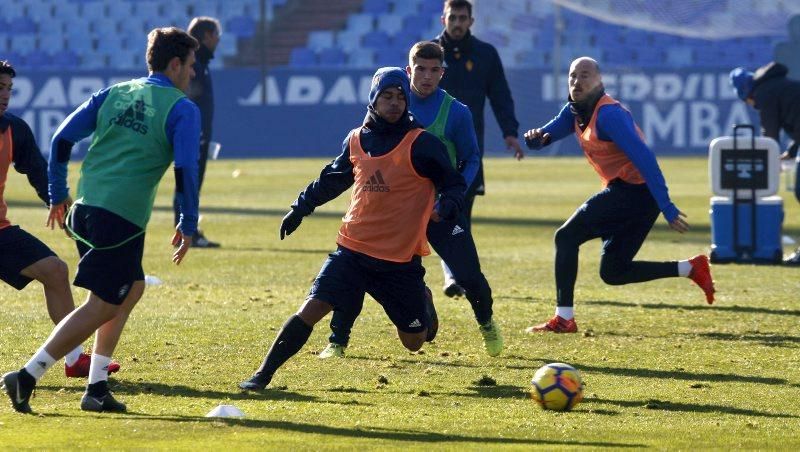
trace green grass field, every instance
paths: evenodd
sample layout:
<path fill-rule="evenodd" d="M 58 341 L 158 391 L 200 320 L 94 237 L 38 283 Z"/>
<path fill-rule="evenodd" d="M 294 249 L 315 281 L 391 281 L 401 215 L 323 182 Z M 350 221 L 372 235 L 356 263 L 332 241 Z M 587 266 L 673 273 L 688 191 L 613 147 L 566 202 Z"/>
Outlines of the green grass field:
<path fill-rule="evenodd" d="M 443 297 L 438 257 L 425 258 L 441 322 L 439 337 L 418 353 L 408 353 L 400 344 L 393 327 L 377 304 L 369 300 L 355 327 L 346 359 L 320 361 L 315 354 L 327 344 L 328 323 L 320 322 L 306 347 L 275 376 L 272 389 L 260 394 L 241 393 L 235 385 L 255 370 L 285 319 L 296 310 L 334 242 L 349 193 L 317 211 L 286 241 L 277 240 L 280 220 L 297 193 L 320 172 L 324 160 L 219 161 L 210 163 L 202 203 L 203 227 L 209 238 L 223 242 L 220 250 L 193 249 L 179 268 L 171 264 L 171 173 L 165 178 L 148 231 L 144 264 L 146 272 L 164 280 L 164 285 L 149 287 L 131 319 L 116 355 L 123 369 L 112 378 L 112 389 L 131 411 L 124 415 L 87 414 L 78 409 L 84 381 L 65 379 L 59 363 L 41 382 L 31 404 L 37 416 L 18 415 L 5 398 L 0 405 L 0 449 L 72 449 L 95 448 L 132 449 L 397 449 L 415 447 L 490 449 L 654 448 L 665 449 L 800 449 L 800 314 L 798 269 L 768 266 L 716 265 L 717 303 L 708 307 L 700 290 L 685 278 L 618 287 L 604 286 L 598 275 L 599 241 L 583 246 L 576 295 L 579 335 L 525 335 L 525 327 L 550 317 L 553 311 L 553 232 L 600 184 L 583 158 L 527 159 L 522 162 L 495 158 L 486 160 L 488 195 L 476 201 L 474 231 L 485 273 L 495 292 L 495 315 L 505 335 L 506 349 L 499 359 L 487 357 L 466 300 Z M 702 159 L 662 159 L 662 164 L 674 201 L 687 215 L 693 231 L 683 236 L 669 230 L 662 216 L 638 256 L 645 260 L 673 260 L 707 252 L 710 242 L 708 165 Z M 0 284 L 0 371 L 20 368 L 51 331 L 39 284 L 19 292 Z M 528 396 L 530 377 L 542 364 L 567 361 L 583 372 L 586 399 L 570 413 L 544 412 Z M 74 271 L 77 263 L 73 242 L 43 227 L 46 215 L 23 176 L 13 173 L 6 189 L 10 218 L 51 245 Z M 800 211 L 791 193 L 785 192 L 785 234 L 800 237 Z M 247 414 L 242 420 L 208 419 L 203 416 L 220 403 L 234 404 Z M 76 303 L 85 300 L 84 290 L 75 290 Z M 480 384 L 485 375 L 497 384 Z M 71 167 L 72 186 L 78 167 Z"/>

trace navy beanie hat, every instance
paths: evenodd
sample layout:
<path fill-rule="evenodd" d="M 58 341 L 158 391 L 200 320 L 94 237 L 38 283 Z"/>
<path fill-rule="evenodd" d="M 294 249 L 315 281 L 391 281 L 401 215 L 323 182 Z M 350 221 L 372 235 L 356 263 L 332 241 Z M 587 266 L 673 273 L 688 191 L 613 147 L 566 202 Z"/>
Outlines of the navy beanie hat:
<path fill-rule="evenodd" d="M 369 106 L 374 108 L 375 102 L 380 93 L 386 89 L 394 87 L 400 88 L 408 102 L 410 89 L 410 83 L 405 70 L 399 67 L 382 67 L 377 70 L 373 76 L 369 96 Z"/>
<path fill-rule="evenodd" d="M 730 82 L 740 99 L 745 100 L 751 93 L 753 86 L 753 80 L 754 74 L 739 66 L 730 72 Z"/>

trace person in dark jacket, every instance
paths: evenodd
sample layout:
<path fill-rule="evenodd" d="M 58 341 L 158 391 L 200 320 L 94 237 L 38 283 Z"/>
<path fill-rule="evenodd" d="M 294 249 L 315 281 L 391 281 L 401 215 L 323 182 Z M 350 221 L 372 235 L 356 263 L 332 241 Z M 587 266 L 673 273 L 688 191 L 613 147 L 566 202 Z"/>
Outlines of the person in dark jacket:
<path fill-rule="evenodd" d="M 343 142 L 341 154 L 323 169 L 319 177 L 300 194 L 283 220 L 280 229 L 281 239 L 295 231 L 304 217 L 353 186 L 350 204 L 337 238 L 338 249 L 330 254 L 314 282 L 302 307 L 286 321 L 268 352 L 261 366 L 250 379 L 238 384 L 244 390 L 263 390 L 271 381 L 275 372 L 305 345 L 315 324 L 333 310 L 349 312 L 360 308 L 366 292 L 378 301 L 396 327 L 401 343 L 414 352 L 434 337 L 438 324 L 430 292 L 425 286 L 421 256 L 429 254 L 425 229 L 429 220 L 452 220 L 458 216 L 463 206 L 464 179 L 451 164 L 444 144 L 412 119 L 408 111 L 409 82 L 404 70 L 398 66 L 378 69 L 372 80 L 367 115 L 362 126 L 351 131 Z"/>
<path fill-rule="evenodd" d="M 783 64 L 772 62 L 752 72 L 740 67 L 730 72 L 730 80 L 739 98 L 758 111 L 761 125 L 762 135 L 780 142 L 780 131 L 784 131 L 792 141 L 787 150 L 780 158 L 785 159 L 797 159 L 798 170 L 800 170 L 800 160 L 797 155 L 798 143 L 800 143 L 800 81 L 791 80 L 787 78 L 788 68 Z M 784 259 L 784 263 L 788 265 L 800 265 L 800 247 L 794 253 Z M 795 180 L 795 197 L 800 201 L 800 180 Z M 795 172 L 796 178 L 800 176 L 800 171 Z"/>
<path fill-rule="evenodd" d="M 497 51 L 492 45 L 476 38 L 470 33 L 470 28 L 474 22 L 472 15 L 472 4 L 466 0 L 447 0 L 444 4 L 443 14 L 441 20 L 445 28 L 433 41 L 438 43 L 444 48 L 446 68 L 439 87 L 467 106 L 471 112 L 478 143 L 481 162 L 476 176 L 465 198 L 465 216 L 469 227 L 471 223 L 471 217 L 475 196 L 485 194 L 485 183 L 482 159 L 484 152 L 484 107 L 487 96 L 503 136 L 506 147 L 513 152 L 516 159 L 522 159 L 524 154 L 517 137 L 519 124 L 514 114 L 514 104 L 501 61 Z M 452 283 L 445 292 L 449 297 L 465 293 L 462 288 Z M 454 281 L 453 273 L 444 265 L 445 281 Z"/>
<path fill-rule="evenodd" d="M 221 27 L 219 22 L 216 18 L 203 16 L 193 18 L 190 23 L 187 32 L 200 43 L 200 47 L 196 53 L 196 59 L 193 67 L 195 75 L 190 84 L 188 96 L 199 108 L 201 116 L 201 133 L 199 155 L 199 183 L 201 188 L 203 183 L 212 135 L 212 127 L 214 111 L 214 101 L 212 80 L 209 65 L 214 56 L 215 50 L 220 40 Z M 202 230 L 198 230 L 193 239 L 192 246 L 202 248 L 215 248 L 220 246 L 219 242 L 214 242 L 207 239 Z M 176 194 L 173 201 L 174 221 L 175 226 L 179 223 L 179 207 Z"/>

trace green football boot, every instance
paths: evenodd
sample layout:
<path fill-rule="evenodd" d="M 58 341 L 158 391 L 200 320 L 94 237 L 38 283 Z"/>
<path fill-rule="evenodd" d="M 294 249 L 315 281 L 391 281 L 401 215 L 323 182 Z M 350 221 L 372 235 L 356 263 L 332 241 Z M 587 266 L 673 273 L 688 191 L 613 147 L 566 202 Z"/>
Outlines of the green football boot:
<path fill-rule="evenodd" d="M 346 347 L 339 344 L 334 343 L 330 343 L 319 353 L 318 358 L 321 359 L 326 359 L 334 357 L 339 358 L 345 358 L 345 351 Z"/>
<path fill-rule="evenodd" d="M 489 356 L 495 357 L 501 354 L 504 346 L 503 339 L 499 327 L 493 319 L 481 325 L 480 324 L 479 329 L 483 337 L 485 347 Z"/>

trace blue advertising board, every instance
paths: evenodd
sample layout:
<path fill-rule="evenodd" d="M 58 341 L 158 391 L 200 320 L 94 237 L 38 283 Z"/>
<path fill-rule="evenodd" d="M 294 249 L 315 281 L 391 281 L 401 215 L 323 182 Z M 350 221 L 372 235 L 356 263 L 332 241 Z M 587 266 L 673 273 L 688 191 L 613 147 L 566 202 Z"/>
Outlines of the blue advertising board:
<path fill-rule="evenodd" d="M 222 144 L 221 158 L 334 156 L 340 151 L 342 141 L 349 130 L 359 125 L 364 116 L 372 72 L 367 70 L 285 69 L 271 70 L 263 80 L 258 69 L 222 69 L 213 72 L 215 96 L 214 140 Z M 727 68 L 715 70 L 689 70 L 651 69 L 635 72 L 608 72 L 602 77 L 608 93 L 620 100 L 631 111 L 657 155 L 706 155 L 709 142 L 715 137 L 729 135 L 734 122 L 758 124 L 757 113 L 736 98 L 728 83 Z M 143 75 L 138 73 L 102 72 L 62 72 L 21 73 L 15 80 L 15 92 L 11 102 L 11 111 L 25 118 L 32 127 L 44 152 L 54 131 L 67 115 L 94 92 L 110 84 Z M 514 99 L 521 131 L 541 126 L 558 113 L 566 98 L 567 78 L 542 70 L 508 70 L 507 74 Z M 491 109 L 486 105 L 486 152 L 492 154 L 506 151 Z M 543 152 L 548 154 L 571 155 L 580 153 L 574 139 L 567 139 Z"/>

